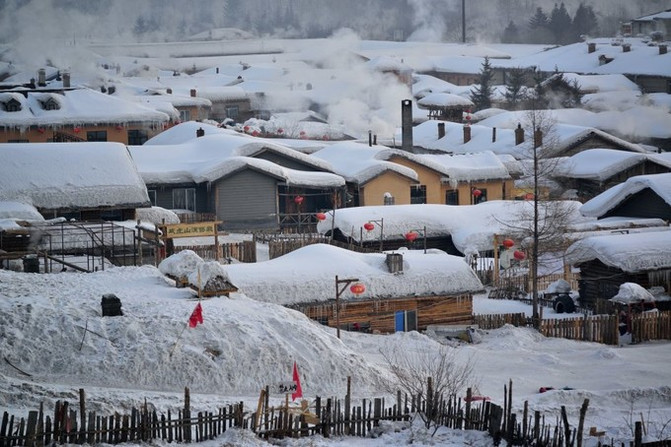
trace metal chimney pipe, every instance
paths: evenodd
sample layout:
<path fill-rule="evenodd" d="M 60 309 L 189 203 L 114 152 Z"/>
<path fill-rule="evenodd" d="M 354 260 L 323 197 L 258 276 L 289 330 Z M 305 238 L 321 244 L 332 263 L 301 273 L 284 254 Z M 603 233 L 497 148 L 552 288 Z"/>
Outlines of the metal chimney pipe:
<path fill-rule="evenodd" d="M 401 149 L 408 151 L 412 151 L 413 145 L 413 129 L 412 124 L 413 120 L 412 113 L 412 102 L 410 99 L 402 100 L 402 144 Z"/>
<path fill-rule="evenodd" d="M 440 139 L 444 137 L 445 135 L 445 123 L 441 122 L 437 124 L 438 130 L 438 139 Z"/>

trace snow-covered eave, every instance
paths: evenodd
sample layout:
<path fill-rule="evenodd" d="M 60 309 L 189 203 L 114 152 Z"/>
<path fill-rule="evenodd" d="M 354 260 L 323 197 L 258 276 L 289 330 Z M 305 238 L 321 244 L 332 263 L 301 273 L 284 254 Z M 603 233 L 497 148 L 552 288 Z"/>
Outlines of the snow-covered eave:
<path fill-rule="evenodd" d="M 639 145 L 628 142 L 598 129 L 594 128 L 589 128 L 583 130 L 572 136 L 565 139 L 559 143 L 554 153 L 560 152 L 574 148 L 578 146 L 593 136 L 597 136 L 610 143 L 632 152 L 643 153 L 649 153 Z"/>
<path fill-rule="evenodd" d="M 130 117 L 121 115 L 117 117 L 97 117 L 89 115 L 83 116 L 43 117 L 18 117 L 15 119 L 7 119 L 0 114 L 0 127 L 23 128 L 28 128 L 34 126 L 44 127 L 75 126 L 108 126 L 125 125 L 126 127 L 135 126 L 160 125 L 169 122 L 172 118 L 166 113 L 158 112 L 153 117 L 144 114 L 140 117 Z"/>
<path fill-rule="evenodd" d="M 265 152 L 269 152 L 284 156 L 299 162 L 307 166 L 329 172 L 333 172 L 333 168 L 330 163 L 324 160 L 304 154 L 301 152 L 291 148 L 277 144 L 270 141 L 264 140 L 261 142 L 253 142 L 239 147 L 237 151 L 238 155 L 252 157 L 257 157 Z"/>
<path fill-rule="evenodd" d="M 610 267 L 616 268 L 628 273 L 638 273 L 651 271 L 671 269 L 671 247 L 668 237 L 662 242 L 656 237 L 654 247 L 636 247 L 625 244 L 619 245 L 615 242 L 614 247 L 609 250 L 604 242 L 598 243 L 599 239 L 606 240 L 617 236 L 597 236 L 580 240 L 571 245 L 565 255 L 566 262 L 573 266 L 596 260 Z M 618 236 L 623 239 L 631 235 L 623 234 Z M 632 234 L 637 237 L 640 234 Z"/>
<path fill-rule="evenodd" d="M 389 162 L 382 162 L 385 166 L 370 166 L 351 176 L 345 177 L 348 182 L 364 185 L 381 176 L 388 173 L 393 173 L 408 179 L 413 183 L 418 183 L 419 179 L 417 173 L 409 168 Z"/>
<path fill-rule="evenodd" d="M 629 197 L 647 188 L 649 188 L 669 204 L 671 206 L 671 192 L 650 178 L 656 175 L 646 176 L 632 177 L 623 183 L 616 185 L 590 200 L 581 206 L 580 211 L 582 215 L 589 217 L 600 217 L 618 205 Z M 671 176 L 671 174 L 655 174 L 658 175 L 667 175 Z"/>

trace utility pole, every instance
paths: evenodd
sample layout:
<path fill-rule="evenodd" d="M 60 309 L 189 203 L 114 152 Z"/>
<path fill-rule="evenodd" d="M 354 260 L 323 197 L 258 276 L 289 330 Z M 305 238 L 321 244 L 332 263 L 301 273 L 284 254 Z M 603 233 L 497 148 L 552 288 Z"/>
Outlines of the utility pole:
<path fill-rule="evenodd" d="M 466 43 L 466 23 L 465 4 L 465 0 L 462 0 L 462 43 Z"/>

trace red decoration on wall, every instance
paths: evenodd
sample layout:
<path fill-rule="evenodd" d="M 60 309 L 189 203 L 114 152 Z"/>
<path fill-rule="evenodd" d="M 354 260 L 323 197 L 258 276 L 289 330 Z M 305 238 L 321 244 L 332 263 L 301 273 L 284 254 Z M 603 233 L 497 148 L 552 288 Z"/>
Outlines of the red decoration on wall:
<path fill-rule="evenodd" d="M 304 197 L 299 195 L 294 198 L 294 202 L 298 205 L 302 204 L 303 200 L 304 202 Z"/>
<path fill-rule="evenodd" d="M 81 128 L 79 127 L 74 127 L 74 129 L 73 129 L 75 133 L 79 133 L 81 132 Z"/>
<path fill-rule="evenodd" d="M 482 191 L 476 188 L 472 191 L 473 196 L 476 197 L 476 198 L 481 196 L 482 195 Z"/>
<path fill-rule="evenodd" d="M 123 126 L 121 125 L 117 125 L 116 128 L 116 130 L 121 131 L 123 128 Z"/>
<path fill-rule="evenodd" d="M 355 283 L 350 287 L 350 291 L 356 295 L 359 295 L 365 292 L 365 288 L 364 284 L 360 283 Z"/>
<path fill-rule="evenodd" d="M 372 231 L 375 227 L 375 225 L 374 224 L 370 222 L 367 222 L 363 224 L 363 228 L 367 230 L 368 231 Z"/>

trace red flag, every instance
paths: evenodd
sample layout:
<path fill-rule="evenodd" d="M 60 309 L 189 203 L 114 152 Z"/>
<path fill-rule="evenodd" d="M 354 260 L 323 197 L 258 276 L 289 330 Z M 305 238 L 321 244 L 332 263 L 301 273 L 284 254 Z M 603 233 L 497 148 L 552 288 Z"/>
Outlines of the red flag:
<path fill-rule="evenodd" d="M 296 362 L 294 362 L 293 369 L 293 381 L 296 385 L 296 390 L 292 395 L 292 401 L 294 401 L 298 398 L 302 398 L 302 389 L 299 375 Z"/>
<path fill-rule="evenodd" d="M 203 322 L 202 309 L 200 302 L 199 302 L 189 318 L 189 327 L 194 328 L 200 323 L 202 324 Z"/>

